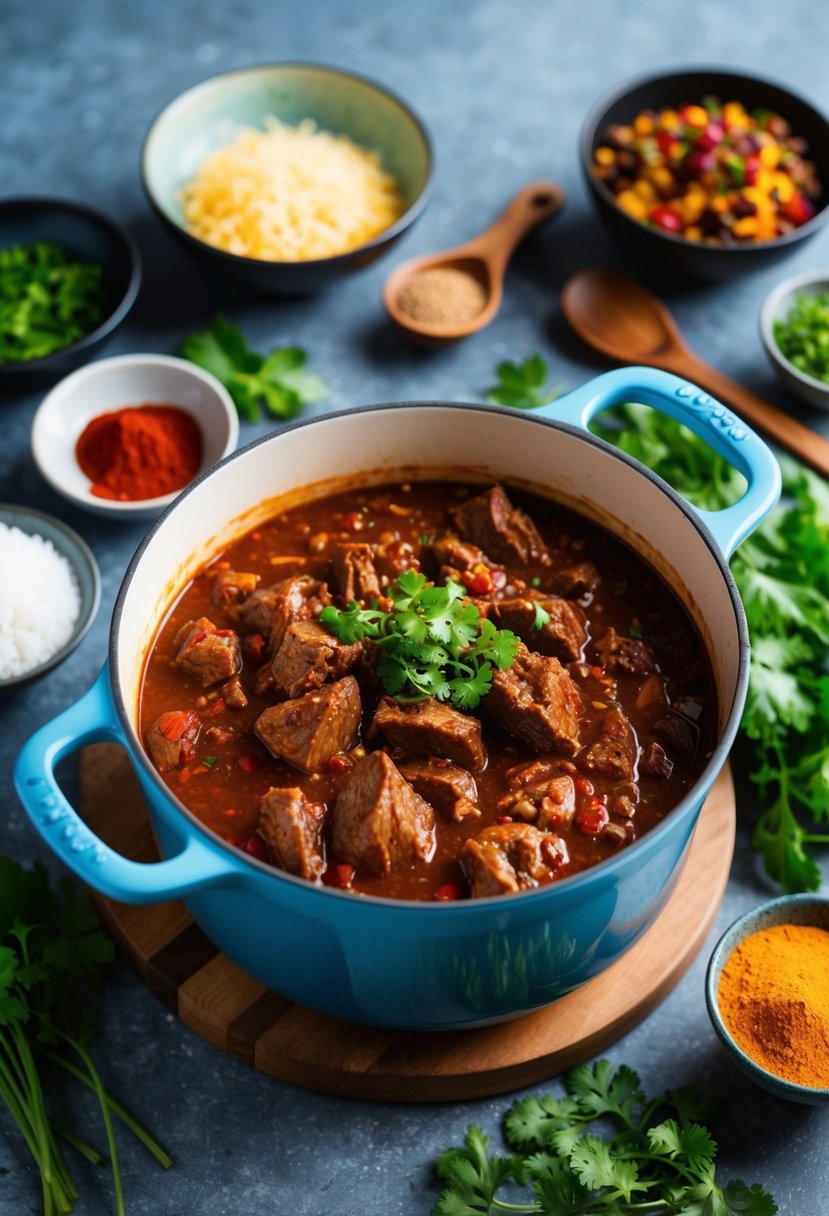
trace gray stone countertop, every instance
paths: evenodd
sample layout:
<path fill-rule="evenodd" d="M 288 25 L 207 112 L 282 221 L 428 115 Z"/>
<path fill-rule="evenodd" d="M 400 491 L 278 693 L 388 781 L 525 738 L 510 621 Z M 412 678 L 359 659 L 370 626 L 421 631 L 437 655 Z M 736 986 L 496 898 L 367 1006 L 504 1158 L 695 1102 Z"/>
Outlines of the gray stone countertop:
<path fill-rule="evenodd" d="M 3 194 L 49 194 L 90 201 L 127 223 L 140 243 L 146 270 L 139 302 L 104 354 L 144 351 L 174 352 L 183 334 L 205 325 L 217 310 L 241 324 L 255 347 L 299 342 L 332 389 L 323 409 L 406 399 L 480 400 L 498 360 L 543 352 L 556 382 L 573 387 L 609 366 L 572 337 L 559 311 L 559 287 L 572 269 L 594 263 L 638 271 L 599 226 L 580 178 L 575 142 L 586 108 L 610 84 L 648 68 L 724 64 L 779 78 L 829 111 L 829 8 L 804 0 L 738 6 L 712 0 L 672 7 L 656 1 L 565 3 L 561 0 L 413 0 L 410 4 L 325 0 L 297 6 L 284 0 L 147 0 L 137 4 L 0 0 L 0 180 Z M 317 298 L 287 301 L 257 298 L 199 269 L 170 241 L 148 209 L 139 180 L 140 143 L 154 114 L 180 90 L 220 70 L 277 59 L 320 61 L 364 72 L 393 87 L 419 111 L 434 139 L 438 159 L 433 199 L 419 223 L 390 257 Z M 121 960 L 111 970 L 102 1000 L 97 1053 L 107 1080 L 156 1131 L 176 1159 L 175 1169 L 162 1173 L 131 1139 L 121 1138 L 128 1211 L 134 1216 L 426 1216 L 438 1193 L 430 1163 L 474 1121 L 496 1137 L 509 1097 L 446 1105 L 382 1105 L 332 1098 L 280 1083 L 236 1063 L 172 1018 Z M 648 1091 L 691 1082 L 720 1089 L 731 1102 L 732 1117 L 722 1138 L 722 1174 L 765 1182 L 787 1216 L 822 1216 L 829 1191 L 829 1111 L 783 1104 L 758 1090 L 736 1072 L 712 1033 L 704 1007 L 702 976 L 715 936 L 741 912 L 774 893 L 747 845 L 756 805 L 743 787 L 736 859 L 717 927 L 695 963 L 667 1000 L 608 1054 L 639 1069 Z M 503 308 L 495 323 L 478 337 L 435 355 L 410 348 L 390 330 L 380 304 L 381 285 L 390 268 L 405 257 L 456 243 L 489 223 L 518 186 L 540 176 L 562 182 L 570 198 L 564 215 L 523 247 L 510 270 Z M 29 429 L 38 394 L 8 396 L 1 401 L 0 499 L 34 505 L 65 519 L 90 542 L 103 575 L 103 600 L 96 622 L 79 649 L 55 673 L 0 700 L 0 848 L 26 860 L 46 854 L 11 790 L 12 760 L 29 733 L 79 697 L 103 664 L 113 597 L 144 528 L 101 520 L 67 506 L 42 482 L 30 456 Z M 829 261 L 829 233 L 825 232 L 776 269 L 714 287 L 675 281 L 667 273 L 655 281 L 698 353 L 794 414 L 761 349 L 756 321 L 763 296 L 782 277 Z M 4 1113 L 0 1112 L 0 1215 L 37 1213 L 39 1184 Z M 114 1209 L 107 1172 L 79 1166 L 79 1216 L 103 1216 Z M 829 418 L 799 414 L 827 434 Z M 243 441 L 269 428 L 243 425 Z"/>

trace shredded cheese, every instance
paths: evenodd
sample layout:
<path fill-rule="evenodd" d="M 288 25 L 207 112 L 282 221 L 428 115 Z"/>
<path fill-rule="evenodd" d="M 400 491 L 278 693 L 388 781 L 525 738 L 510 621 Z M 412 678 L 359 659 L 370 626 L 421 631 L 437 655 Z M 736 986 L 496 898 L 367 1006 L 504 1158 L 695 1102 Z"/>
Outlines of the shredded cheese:
<path fill-rule="evenodd" d="M 195 176 L 178 194 L 189 233 L 205 242 L 230 253 L 269 261 L 298 261 L 325 258 L 362 246 L 396 221 L 405 208 L 397 179 L 383 170 L 379 155 L 354 143 L 350 138 L 321 130 L 308 118 L 294 128 L 268 117 L 264 131 L 243 127 L 234 142 L 207 155 Z"/>

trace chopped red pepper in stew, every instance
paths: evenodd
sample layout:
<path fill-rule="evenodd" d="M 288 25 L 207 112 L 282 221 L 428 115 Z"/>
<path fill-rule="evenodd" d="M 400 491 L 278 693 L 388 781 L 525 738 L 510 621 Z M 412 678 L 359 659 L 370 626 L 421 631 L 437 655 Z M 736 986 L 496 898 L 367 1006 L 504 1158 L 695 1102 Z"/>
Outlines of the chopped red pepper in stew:
<path fill-rule="evenodd" d="M 139 726 L 151 759 L 168 786 L 206 826 L 251 856 L 313 883 L 359 894 L 426 901 L 450 901 L 527 891 L 577 873 L 627 847 L 666 817 L 700 775 L 714 744 L 718 711 L 708 660 L 691 618 L 672 591 L 645 561 L 605 530 L 545 498 L 514 489 L 416 482 L 340 493 L 289 509 L 226 548 L 186 587 L 160 630 L 144 667 Z M 468 711 L 440 675 L 440 658 L 460 636 L 479 646 L 474 671 L 480 702 Z M 401 607 L 399 588 L 416 584 L 424 590 L 428 630 L 413 610 L 396 621 L 418 646 L 408 667 L 384 653 L 382 622 Z M 443 600 L 430 587 L 451 591 L 462 634 L 450 634 Z M 371 620 L 374 636 L 332 627 L 332 621 Z M 463 649 L 453 655 L 452 675 L 465 672 Z"/>

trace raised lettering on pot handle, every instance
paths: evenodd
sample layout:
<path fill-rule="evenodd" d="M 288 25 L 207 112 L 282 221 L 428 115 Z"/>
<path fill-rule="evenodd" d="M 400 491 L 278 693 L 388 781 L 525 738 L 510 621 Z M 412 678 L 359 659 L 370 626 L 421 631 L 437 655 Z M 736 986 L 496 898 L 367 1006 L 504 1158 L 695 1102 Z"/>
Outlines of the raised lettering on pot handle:
<path fill-rule="evenodd" d="M 718 512 L 692 508 L 710 531 L 718 547 L 726 558 L 755 529 L 780 498 L 781 475 L 778 463 L 768 445 L 732 412 L 697 386 L 667 372 L 645 367 L 632 367 L 610 371 L 536 412 L 586 430 L 591 420 L 605 409 L 628 402 L 637 402 L 651 406 L 684 424 L 739 470 L 747 480 L 747 490 L 738 502 Z"/>
<path fill-rule="evenodd" d="M 189 836 L 180 853 L 169 859 L 152 864 L 137 863 L 114 851 L 89 829 L 63 794 L 55 778 L 54 767 L 66 755 L 87 744 L 103 740 L 124 744 L 109 690 L 108 670 L 106 666 L 96 682 L 80 700 L 35 733 L 25 744 L 17 760 L 14 775 L 16 789 L 26 811 L 41 836 L 79 878 L 109 898 L 128 903 L 143 903 L 182 897 L 222 881 L 234 872 L 233 859 L 193 834 Z"/>

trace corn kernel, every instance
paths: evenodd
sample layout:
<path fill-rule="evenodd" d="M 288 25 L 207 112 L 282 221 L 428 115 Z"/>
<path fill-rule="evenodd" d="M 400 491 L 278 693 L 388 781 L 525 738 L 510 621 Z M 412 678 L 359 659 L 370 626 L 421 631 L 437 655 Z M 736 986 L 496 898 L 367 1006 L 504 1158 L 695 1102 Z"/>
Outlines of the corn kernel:
<path fill-rule="evenodd" d="M 762 146 L 759 153 L 759 159 L 762 167 L 768 169 L 775 169 L 779 164 L 781 153 L 781 149 L 775 143 L 767 143 Z"/>
<path fill-rule="evenodd" d="M 646 203 L 653 203 L 656 199 L 656 192 L 652 184 L 643 178 L 635 182 L 633 189 Z"/>
<path fill-rule="evenodd" d="M 791 178 L 782 171 L 774 172 L 773 181 L 773 187 L 777 194 L 780 203 L 784 205 L 793 199 L 795 189 Z"/>
<path fill-rule="evenodd" d="M 628 215 L 637 220 L 644 220 L 648 214 L 648 205 L 634 190 L 628 189 L 620 193 L 616 198 L 617 203 Z"/>
<path fill-rule="evenodd" d="M 718 214 L 721 214 L 725 212 L 729 209 L 730 205 L 729 199 L 727 195 L 719 195 L 712 200 L 710 204 L 712 210 Z"/>
<path fill-rule="evenodd" d="M 680 120 L 677 111 L 666 109 L 659 113 L 659 120 L 662 127 L 667 130 L 671 130 L 680 126 Z"/>
<path fill-rule="evenodd" d="M 740 103 L 734 102 L 728 102 L 723 107 L 722 116 L 725 123 L 730 127 L 739 127 L 747 130 L 750 125 L 749 117 L 744 108 Z"/>
<path fill-rule="evenodd" d="M 757 218 L 753 216 L 737 219 L 732 226 L 733 234 L 740 238 L 756 238 L 758 234 L 759 224 Z"/>
<path fill-rule="evenodd" d="M 600 165 L 609 165 L 613 164 L 616 158 L 615 152 L 610 147 L 604 146 L 597 148 L 594 154 L 595 162 Z"/>
<path fill-rule="evenodd" d="M 685 147 L 681 142 L 677 141 L 670 145 L 668 153 L 669 160 L 675 161 L 679 161 L 683 159 L 685 155 Z"/>
<path fill-rule="evenodd" d="M 705 194 L 701 197 L 688 194 L 683 198 L 677 201 L 673 205 L 678 208 L 686 224 L 690 224 L 699 219 L 706 207 L 706 201 Z"/>
<path fill-rule="evenodd" d="M 640 136 L 645 136 L 650 135 L 653 131 L 653 121 L 648 115 L 640 114 L 635 119 L 633 124 L 635 133 Z"/>
<path fill-rule="evenodd" d="M 675 182 L 674 176 L 668 168 L 663 166 L 659 166 L 652 169 L 649 175 L 656 189 L 662 193 L 667 194 L 673 189 Z"/>
<path fill-rule="evenodd" d="M 702 229 L 698 226 L 694 225 L 690 225 L 685 230 L 683 234 L 686 239 L 694 241 L 698 241 L 702 239 L 703 233 Z"/>
<path fill-rule="evenodd" d="M 709 117 L 708 113 L 702 106 L 696 105 L 688 105 L 683 108 L 682 117 L 687 124 L 694 127 L 704 128 L 708 125 Z"/>

